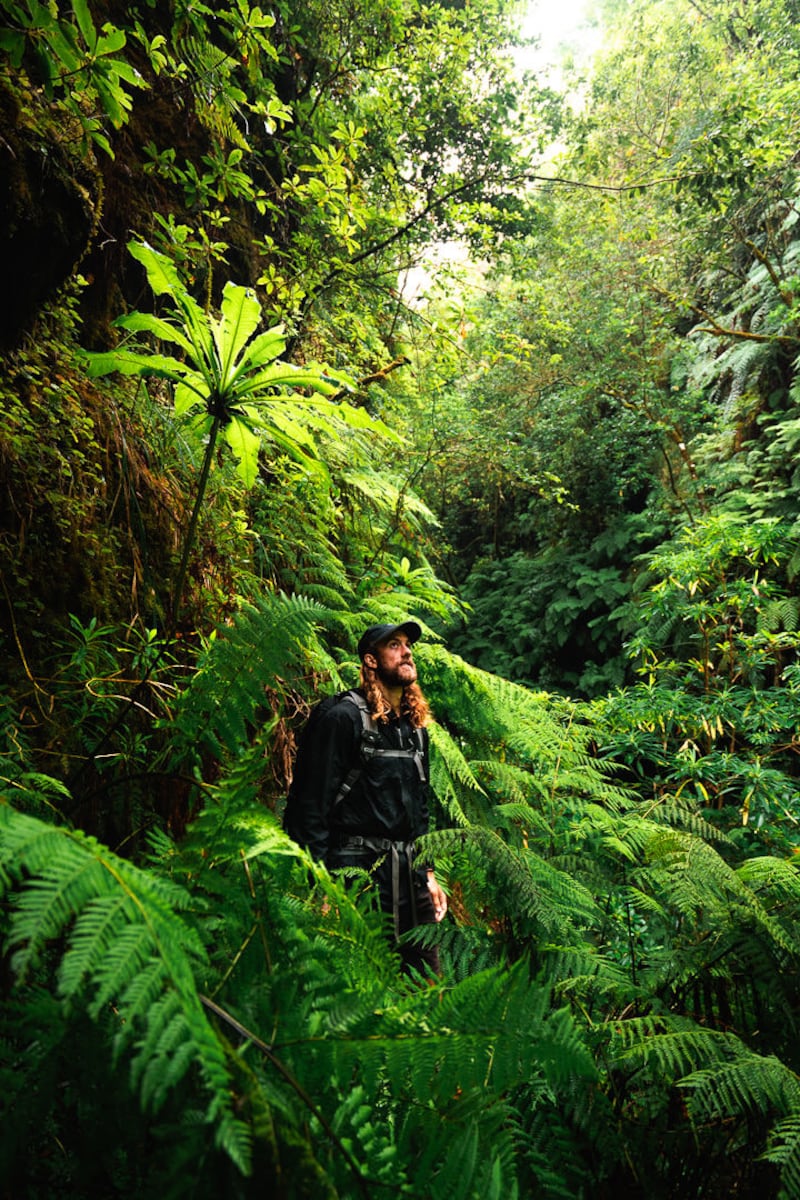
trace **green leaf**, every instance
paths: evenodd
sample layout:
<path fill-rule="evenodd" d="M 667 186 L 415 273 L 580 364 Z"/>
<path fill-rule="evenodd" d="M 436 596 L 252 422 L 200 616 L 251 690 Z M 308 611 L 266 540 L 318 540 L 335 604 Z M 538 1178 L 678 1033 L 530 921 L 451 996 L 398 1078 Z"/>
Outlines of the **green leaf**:
<path fill-rule="evenodd" d="M 48 79 L 52 82 L 59 76 L 58 63 L 67 74 L 77 74 L 83 63 L 83 57 L 75 44 L 74 31 L 60 27 L 54 23 L 44 28 L 42 32 L 43 37 L 55 57 L 55 61 L 47 55 L 42 56 L 46 62 Z"/>
<path fill-rule="evenodd" d="M 112 351 L 99 353 L 88 352 L 84 356 L 88 374 L 94 378 L 114 372 L 129 375 L 150 375 L 170 379 L 175 379 L 185 373 L 186 368 L 180 360 L 168 356 L 148 354 L 133 350 L 120 349 Z"/>
<path fill-rule="evenodd" d="M 146 313 L 136 312 L 119 317 L 115 320 L 114 325 L 132 332 L 148 332 L 163 341 L 169 341 L 181 347 L 189 354 L 193 354 L 193 345 L 182 330 L 168 320 Z"/>
<path fill-rule="evenodd" d="M 241 395 L 250 395 L 265 389 L 292 389 L 306 386 L 310 386 L 321 392 L 332 394 L 337 390 L 336 385 L 327 381 L 319 372 L 302 368 L 283 362 L 278 362 L 258 372 L 237 385 L 237 393 Z"/>
<path fill-rule="evenodd" d="M 117 59 L 112 63 L 114 74 L 131 86 L 144 89 L 148 87 L 146 82 L 135 68 L 122 60 Z"/>
<path fill-rule="evenodd" d="M 129 253 L 144 266 L 150 286 L 155 295 L 167 294 L 175 300 L 186 295 L 183 283 L 171 260 L 165 255 L 157 251 L 146 242 L 129 241 L 128 246 Z"/>
<path fill-rule="evenodd" d="M 7 54 L 13 66 L 17 69 L 21 64 L 24 54 L 26 42 L 25 35 L 15 30 L 0 30 L 0 50 Z"/>
<path fill-rule="evenodd" d="M 222 381 L 227 381 L 232 373 L 233 364 L 257 329 L 261 318 L 261 309 L 254 292 L 250 289 L 229 282 L 225 286 L 223 294 L 221 317 L 212 327 L 221 366 Z"/>
<path fill-rule="evenodd" d="M 277 325 L 256 336 L 247 347 L 241 357 L 236 372 L 236 376 L 247 370 L 261 367 L 265 363 L 270 363 L 284 352 L 286 344 L 283 325 Z"/>
<path fill-rule="evenodd" d="M 102 104 L 103 110 L 115 128 L 120 128 L 126 119 L 126 110 L 129 106 L 127 94 L 117 85 L 116 81 L 110 83 L 106 78 L 98 77 L 94 81 L 98 96 Z"/>
<path fill-rule="evenodd" d="M 89 11 L 87 0 L 73 0 L 73 11 L 82 36 L 90 52 L 94 53 L 97 43 L 97 33 Z"/>
<path fill-rule="evenodd" d="M 122 29 L 106 24 L 103 28 L 103 35 L 97 40 L 96 49 L 97 56 L 106 56 L 116 53 L 126 45 L 126 34 Z M 117 71 L 119 67 L 127 66 L 120 59 L 107 65 Z"/>
<path fill-rule="evenodd" d="M 198 405 L 205 405 L 208 393 L 200 390 L 197 384 L 192 385 L 185 380 L 176 386 L 174 401 L 174 411 L 177 416 L 181 416 Z"/>
<path fill-rule="evenodd" d="M 235 415 L 224 428 L 223 435 L 225 440 L 237 458 L 236 472 L 248 488 L 254 485 L 258 470 L 258 455 L 260 439 L 245 419 Z"/>

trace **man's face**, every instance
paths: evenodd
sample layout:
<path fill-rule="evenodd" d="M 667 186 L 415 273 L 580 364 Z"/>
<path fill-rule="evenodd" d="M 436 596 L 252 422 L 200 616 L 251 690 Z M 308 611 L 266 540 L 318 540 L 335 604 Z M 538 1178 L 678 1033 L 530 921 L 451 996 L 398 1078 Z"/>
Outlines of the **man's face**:
<path fill-rule="evenodd" d="M 412 654 L 411 645 L 406 634 L 399 632 L 379 644 L 374 648 L 372 656 L 375 660 L 377 677 L 386 687 L 404 687 L 416 681 L 417 673 Z"/>

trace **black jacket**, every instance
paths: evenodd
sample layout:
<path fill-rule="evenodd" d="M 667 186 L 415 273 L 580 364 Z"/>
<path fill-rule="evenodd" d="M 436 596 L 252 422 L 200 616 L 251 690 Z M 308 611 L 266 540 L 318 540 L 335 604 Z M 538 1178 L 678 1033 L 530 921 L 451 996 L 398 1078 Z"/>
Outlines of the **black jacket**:
<path fill-rule="evenodd" d="M 414 759 L 376 756 L 363 761 L 361 756 L 362 717 L 354 703 L 341 699 L 321 713 L 313 729 L 313 737 L 302 742 L 295 774 L 300 783 L 287 820 L 287 830 L 294 839 L 308 848 L 312 855 L 330 865 L 339 844 L 348 837 L 359 836 L 402 842 L 412 841 L 427 832 L 429 819 L 428 792 L 428 732 L 423 730 L 423 780 Z M 378 741 L 387 749 L 417 748 L 416 735 L 408 718 L 404 716 L 377 723 Z M 350 791 L 338 804 L 333 804 L 342 783 L 356 764 L 361 771 Z"/>

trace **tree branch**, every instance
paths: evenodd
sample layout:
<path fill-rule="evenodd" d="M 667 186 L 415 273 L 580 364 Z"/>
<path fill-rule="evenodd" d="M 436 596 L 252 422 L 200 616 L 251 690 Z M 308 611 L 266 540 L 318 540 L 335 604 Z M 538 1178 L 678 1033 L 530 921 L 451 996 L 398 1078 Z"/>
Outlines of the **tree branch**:
<path fill-rule="evenodd" d="M 359 1166 L 335 1131 L 325 1115 L 302 1085 L 283 1062 L 265 1042 L 235 1019 L 232 1015 L 206 996 L 198 993 L 201 1004 L 231 1028 L 241 1037 L 256 1047 L 270 1062 L 316 1118 L 328 1136 L 335 1145 L 354 1174 L 358 1190 L 366 1200 L 370 1200 L 371 1194 L 369 1185 L 380 1186 L 389 1186 L 377 1180 L 369 1180 L 363 1175 Z"/>
<path fill-rule="evenodd" d="M 315 301 L 318 295 L 326 289 L 345 271 L 376 255 L 396 242 L 404 238 L 426 219 L 450 202 L 465 193 L 490 181 L 497 183 L 491 166 L 484 172 L 451 188 L 438 196 L 433 196 L 404 223 L 382 238 L 356 253 L 345 263 L 330 271 L 307 298 L 303 311 L 303 315 Z M 579 180 L 530 172 L 523 172 L 505 177 L 501 182 L 505 188 L 522 183 L 552 184 L 608 194 L 620 194 L 642 188 L 650 188 L 675 181 L 678 176 L 631 184 L 618 185 L 589 183 Z"/>

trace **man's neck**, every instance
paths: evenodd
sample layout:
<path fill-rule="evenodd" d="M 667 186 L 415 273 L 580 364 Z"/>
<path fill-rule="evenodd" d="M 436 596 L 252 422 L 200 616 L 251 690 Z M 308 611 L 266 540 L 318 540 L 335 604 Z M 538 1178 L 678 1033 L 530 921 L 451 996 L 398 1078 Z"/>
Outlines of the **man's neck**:
<path fill-rule="evenodd" d="M 392 687 L 387 686 L 378 679 L 378 687 L 395 713 L 399 715 L 401 709 L 404 690 L 402 686 Z"/>

